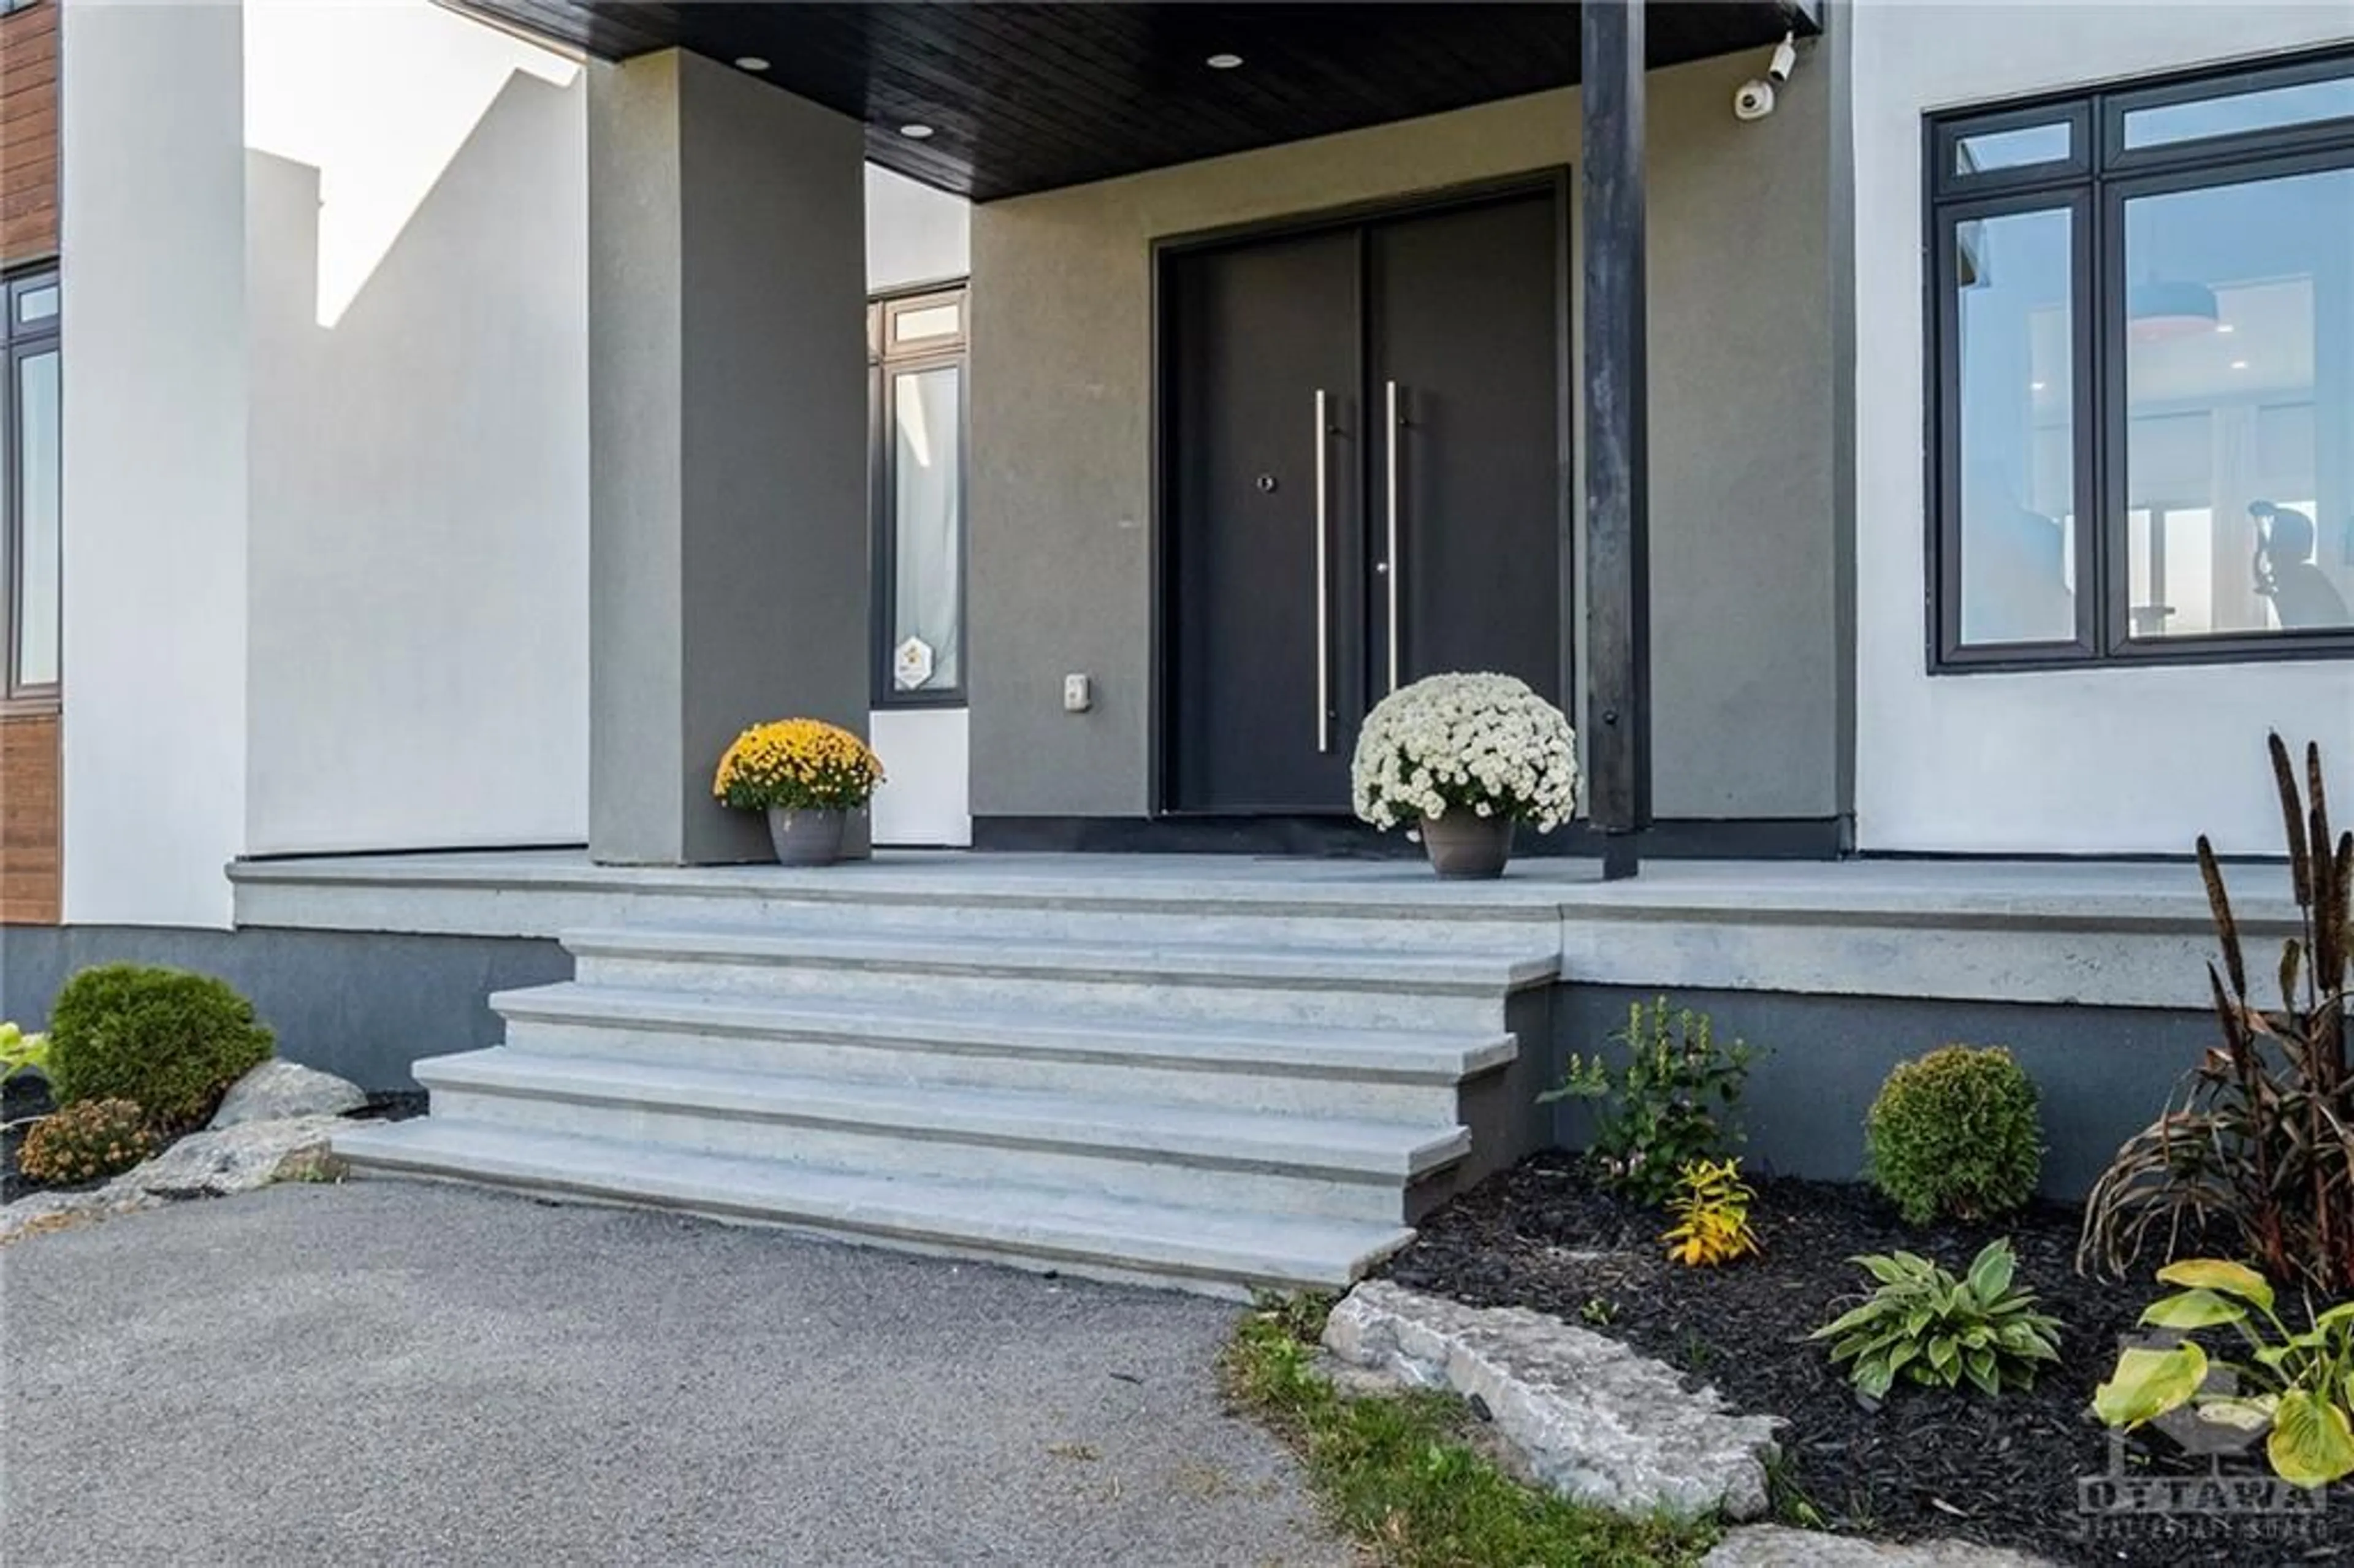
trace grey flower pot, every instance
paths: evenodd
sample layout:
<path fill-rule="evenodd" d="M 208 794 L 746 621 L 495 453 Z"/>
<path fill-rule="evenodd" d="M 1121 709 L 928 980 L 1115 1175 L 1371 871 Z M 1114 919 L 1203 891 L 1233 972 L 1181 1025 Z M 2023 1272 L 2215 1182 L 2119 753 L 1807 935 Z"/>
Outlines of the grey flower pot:
<path fill-rule="evenodd" d="M 1495 879 L 1501 875 L 1511 856 L 1514 822 L 1510 817 L 1480 817 L 1469 810 L 1451 810 L 1442 817 L 1423 819 L 1421 836 L 1430 862 L 1438 877 L 1446 879 Z"/>
<path fill-rule="evenodd" d="M 786 866 L 831 865 L 841 858 L 847 813 L 841 810 L 798 810 L 772 807 L 766 814 L 776 861 Z"/>

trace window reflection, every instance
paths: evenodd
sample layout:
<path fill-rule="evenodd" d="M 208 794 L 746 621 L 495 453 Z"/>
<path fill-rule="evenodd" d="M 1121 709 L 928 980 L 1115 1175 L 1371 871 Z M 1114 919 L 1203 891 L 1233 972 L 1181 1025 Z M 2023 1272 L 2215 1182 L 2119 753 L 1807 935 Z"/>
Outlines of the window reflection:
<path fill-rule="evenodd" d="M 1960 137 L 1955 143 L 1955 174 L 1961 176 L 2068 160 L 2073 154 L 2073 125 L 2067 121 Z"/>
<path fill-rule="evenodd" d="M 2050 209 L 1965 221 L 1955 228 L 1959 302 L 1960 541 L 1961 636 L 1966 644 L 2066 641 L 2077 634 L 2072 525 L 2075 466 L 2071 355 L 2073 223 L 2069 211 Z"/>
<path fill-rule="evenodd" d="M 894 586 L 894 683 L 900 690 L 954 690 L 960 685 L 962 535 L 960 371 L 953 365 L 892 376 L 892 420 L 896 450 L 893 475 L 896 582 Z"/>
<path fill-rule="evenodd" d="M 2129 300 L 2126 348 L 2127 590 L 2131 633 L 2137 638 L 2287 632 L 2354 626 L 2354 170 L 2338 170 L 2134 198 L 2125 204 L 2125 258 Z"/>
<path fill-rule="evenodd" d="M 59 678 L 60 439 L 59 355 L 52 349 L 17 359 L 16 435 L 16 517 L 20 531 L 16 618 L 17 684 L 28 687 L 53 685 Z"/>
<path fill-rule="evenodd" d="M 2354 116 L 2354 76 L 2260 90 L 2129 111 L 2124 117 L 2124 143 L 2129 150 L 2168 143 L 2295 126 L 2301 123 Z"/>

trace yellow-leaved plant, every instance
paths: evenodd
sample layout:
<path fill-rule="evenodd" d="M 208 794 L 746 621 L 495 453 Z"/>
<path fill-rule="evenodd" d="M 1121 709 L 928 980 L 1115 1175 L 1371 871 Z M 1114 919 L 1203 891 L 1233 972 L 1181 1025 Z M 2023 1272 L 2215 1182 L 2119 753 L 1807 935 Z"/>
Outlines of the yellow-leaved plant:
<path fill-rule="evenodd" d="M 27 1033 L 13 1022 L 0 1021 L 0 1082 L 24 1072 L 33 1072 L 47 1078 L 48 1066 L 48 1037 L 43 1033 Z"/>
<path fill-rule="evenodd" d="M 2270 1427 L 2265 1448 L 2274 1471 L 2284 1480 L 2311 1489 L 2354 1473 L 2354 1301 L 2314 1314 L 2306 1331 L 2292 1333 L 2275 1313 L 2274 1288 L 2263 1276 L 2240 1263 L 2199 1257 L 2174 1263 L 2157 1272 L 2159 1282 L 2184 1287 L 2153 1303 L 2141 1316 L 2141 1324 L 2187 1336 L 2170 1347 L 2130 1347 L 2123 1350 L 2112 1376 L 2096 1390 L 2093 1410 L 2110 1427 L 2134 1427 L 2189 1405 L 2201 1421 L 2253 1435 Z M 2228 1325 L 2251 1349 L 2248 1361 L 2212 1359 L 2190 1333 Z M 2232 1390 L 2210 1393 L 2205 1386 L 2217 1364 L 2231 1369 Z"/>
<path fill-rule="evenodd" d="M 1678 1171 L 1678 1191 L 1669 1202 L 1677 1223 L 1662 1235 L 1670 1257 L 1689 1266 L 1714 1266 L 1755 1254 L 1761 1250 L 1746 1218 L 1755 1192 L 1740 1177 L 1738 1160 L 1717 1161 L 1703 1159 L 1686 1162 Z"/>
<path fill-rule="evenodd" d="M 737 737 L 721 758 L 714 781 L 714 795 L 726 805 L 740 810 L 851 810 L 865 805 L 885 778 L 882 764 L 866 744 L 847 730 L 814 719 L 794 718 L 752 726 Z"/>

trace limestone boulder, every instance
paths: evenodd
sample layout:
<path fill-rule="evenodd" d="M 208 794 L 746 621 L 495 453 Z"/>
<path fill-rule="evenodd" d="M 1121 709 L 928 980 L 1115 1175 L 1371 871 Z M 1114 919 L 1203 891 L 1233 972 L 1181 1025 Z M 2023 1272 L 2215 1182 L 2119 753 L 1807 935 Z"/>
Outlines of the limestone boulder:
<path fill-rule="evenodd" d="M 366 1097 L 358 1086 L 345 1079 L 275 1057 L 256 1066 L 230 1088 L 208 1126 L 217 1130 L 248 1123 L 321 1116 L 341 1116 L 364 1107 Z"/>
<path fill-rule="evenodd" d="M 246 1192 L 282 1180 L 316 1179 L 334 1173 L 330 1139 L 345 1124 L 339 1116 L 312 1116 L 247 1122 L 188 1135 L 153 1159 L 111 1181 L 104 1192 L 140 1193 L 164 1198 L 214 1197 Z"/>
<path fill-rule="evenodd" d="M 1777 1525 L 1755 1525 L 1731 1530 L 1703 1560 L 1702 1568 L 2051 1568 L 2042 1560 L 1957 1540 L 1895 1544 L 1838 1537 Z"/>
<path fill-rule="evenodd" d="M 1324 1332 L 1325 1348 L 1342 1363 L 1374 1370 L 1409 1386 L 1452 1390 L 1483 1413 L 1536 1479 L 1572 1499 L 1638 1517 L 1664 1510 L 1681 1516 L 1755 1520 L 1767 1512 L 1767 1468 L 1777 1454 L 1778 1417 L 1734 1413 L 1710 1387 L 1689 1388 L 1681 1372 L 1614 1340 L 1530 1309 L 1475 1308 L 1377 1280 L 1361 1284 L 1331 1312 Z"/>

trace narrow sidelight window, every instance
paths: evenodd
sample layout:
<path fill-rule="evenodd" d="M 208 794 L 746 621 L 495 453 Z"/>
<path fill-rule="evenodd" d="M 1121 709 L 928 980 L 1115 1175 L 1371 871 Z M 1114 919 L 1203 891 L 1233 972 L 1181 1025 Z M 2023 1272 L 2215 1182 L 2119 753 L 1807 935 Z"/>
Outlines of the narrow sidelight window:
<path fill-rule="evenodd" d="M 54 693 L 60 677 L 61 503 L 61 359 L 58 337 L 60 287 L 57 271 L 51 269 L 6 278 L 0 291 L 5 301 L 5 378 L 0 380 L 0 455 L 5 457 L 5 474 L 0 474 L 0 628 L 5 628 L 0 660 L 6 698 L 43 697 Z"/>
<path fill-rule="evenodd" d="M 1933 668 L 2354 655 L 2354 52 L 2340 50 L 2251 72 L 2179 78 L 1929 122 L 1932 320 Z"/>
<path fill-rule="evenodd" d="M 963 641 L 965 540 L 965 292 L 960 288 L 875 302 L 868 338 L 874 348 L 874 433 L 870 461 L 874 478 L 875 703 L 878 706 L 953 705 L 963 702 L 965 673 Z"/>
<path fill-rule="evenodd" d="M 893 614 L 890 633 L 893 649 L 910 651 L 894 659 L 894 686 L 900 691 L 957 691 L 961 687 L 962 466 L 961 366 L 949 365 L 895 373 L 891 376 Z M 927 652 L 919 657 L 911 652 L 917 643 Z"/>

